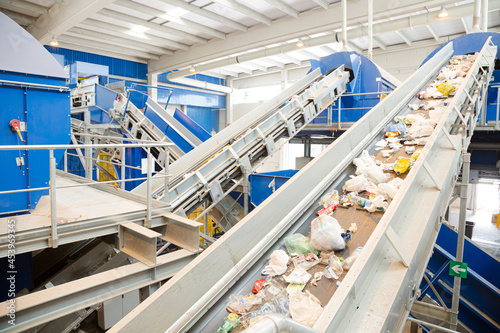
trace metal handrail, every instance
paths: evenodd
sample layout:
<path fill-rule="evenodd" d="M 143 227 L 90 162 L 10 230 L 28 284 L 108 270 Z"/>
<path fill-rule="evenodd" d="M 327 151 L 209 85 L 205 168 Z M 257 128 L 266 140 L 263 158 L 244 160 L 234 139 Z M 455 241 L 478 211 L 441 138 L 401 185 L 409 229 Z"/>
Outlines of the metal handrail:
<path fill-rule="evenodd" d="M 62 145 L 0 145 L 0 151 L 25 150 L 49 150 L 49 160 L 50 182 L 48 187 L 33 188 L 17 190 L 1 191 L 0 195 L 4 194 L 30 192 L 44 190 L 49 190 L 50 203 L 51 235 L 49 239 L 49 246 L 54 248 L 58 247 L 59 243 L 57 224 L 56 199 L 56 189 L 114 183 L 122 183 L 139 180 L 146 180 L 147 184 L 146 201 L 146 220 L 144 224 L 147 227 L 151 227 L 151 218 L 152 214 L 151 201 L 151 183 L 152 173 L 162 174 L 156 178 L 165 178 L 165 188 L 168 189 L 168 184 L 170 176 L 169 171 L 169 154 L 167 150 L 167 156 L 165 161 L 164 172 L 157 172 L 153 171 L 154 163 L 151 152 L 151 148 L 156 147 L 165 147 L 173 145 L 173 143 L 157 142 L 159 143 L 134 143 L 126 144 L 122 143 L 114 144 L 80 144 L 76 145 L 72 144 Z M 147 148 L 147 176 L 139 178 L 125 179 L 108 181 L 98 182 L 92 182 L 60 186 L 56 187 L 56 160 L 54 156 L 54 150 L 80 149 L 85 148 L 91 149 L 98 148 Z M 82 158 L 92 158 L 89 155 Z"/>

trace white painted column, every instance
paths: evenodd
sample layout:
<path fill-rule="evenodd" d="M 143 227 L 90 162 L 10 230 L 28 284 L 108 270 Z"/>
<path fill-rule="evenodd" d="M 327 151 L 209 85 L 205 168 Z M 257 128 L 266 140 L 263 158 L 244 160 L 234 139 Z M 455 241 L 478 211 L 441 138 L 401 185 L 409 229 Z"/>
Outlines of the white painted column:
<path fill-rule="evenodd" d="M 148 85 L 151 86 L 157 86 L 158 84 L 158 74 L 148 74 Z M 158 90 L 157 92 L 158 89 L 149 88 L 148 91 L 148 95 L 156 102 L 157 102 Z"/>
<path fill-rule="evenodd" d="M 281 84 L 281 91 L 283 91 L 287 88 L 286 87 L 288 80 L 288 69 L 282 69 L 281 72 L 281 76 L 280 80 Z"/>
<path fill-rule="evenodd" d="M 473 21 L 472 26 L 471 33 L 478 32 L 480 32 L 480 22 L 481 4 L 481 0 L 475 0 L 474 2 Z M 485 0 L 483 1 L 487 1 L 489 0 Z"/>
<path fill-rule="evenodd" d="M 482 14 L 481 15 L 481 29 L 483 32 L 487 32 L 488 26 L 488 0 L 483 0 L 481 4 L 481 10 Z"/>
<path fill-rule="evenodd" d="M 342 50 L 344 51 L 347 50 L 347 0 L 342 0 L 341 4 L 342 16 L 342 42 L 343 46 Z"/>
<path fill-rule="evenodd" d="M 226 126 L 228 126 L 232 123 L 234 122 L 234 112 L 233 114 L 234 99 L 233 92 L 226 94 Z M 227 86 L 229 87 L 233 87 L 233 80 L 229 79 L 227 79 Z"/>
<path fill-rule="evenodd" d="M 371 61 L 373 58 L 373 0 L 368 0 L 368 57 Z"/>

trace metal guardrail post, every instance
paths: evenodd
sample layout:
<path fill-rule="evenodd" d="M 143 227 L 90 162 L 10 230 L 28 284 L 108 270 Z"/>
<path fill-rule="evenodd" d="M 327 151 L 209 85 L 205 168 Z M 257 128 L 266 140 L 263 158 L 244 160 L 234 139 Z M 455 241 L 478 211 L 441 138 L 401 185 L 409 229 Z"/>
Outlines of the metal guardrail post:
<path fill-rule="evenodd" d="M 464 243 L 466 223 L 467 202 L 468 194 L 469 177 L 470 165 L 470 153 L 463 152 L 462 182 L 460 188 L 460 201 L 459 222 L 457 243 L 456 262 L 462 262 L 463 260 Z M 458 322 L 458 314 L 460 297 L 461 277 L 454 277 L 452 305 L 450 316 L 451 329 L 456 331 Z"/>
<path fill-rule="evenodd" d="M 64 172 L 68 172 L 67 163 L 68 162 L 67 155 L 67 151 L 65 151 L 64 154 Z"/>
<path fill-rule="evenodd" d="M 147 203 L 147 207 L 146 216 L 145 227 L 150 228 L 151 226 L 151 185 L 152 169 L 154 168 L 152 159 L 151 150 L 149 147 L 147 150 Z"/>
<path fill-rule="evenodd" d="M 125 187 L 126 183 L 122 181 L 125 180 L 125 147 L 122 147 L 121 150 L 121 163 L 120 170 L 122 183 L 121 181 L 121 188 L 125 190 Z"/>
<path fill-rule="evenodd" d="M 244 214 L 245 216 L 248 215 L 249 209 L 249 171 L 247 167 L 245 165 L 244 170 L 244 179 L 243 183 L 244 191 Z"/>
<path fill-rule="evenodd" d="M 500 115 L 500 86 L 497 86 L 497 97 L 496 114 L 496 119 L 495 128 L 496 130 L 500 130 L 500 125 L 499 121 Z"/>
<path fill-rule="evenodd" d="M 164 201 L 167 202 L 168 198 L 167 194 L 169 189 L 169 174 L 170 154 L 168 150 L 165 150 L 166 154 L 165 163 L 164 171 L 165 169 L 165 181 L 164 188 L 165 186 L 164 195 Z"/>
<path fill-rule="evenodd" d="M 338 101 L 338 130 L 341 130 L 341 96 L 339 96 Z"/>
<path fill-rule="evenodd" d="M 49 240 L 49 246 L 54 247 L 52 248 L 57 248 L 59 243 L 57 231 L 57 224 L 56 201 L 56 162 L 53 149 L 49 150 L 49 154 L 50 186 L 50 196 L 51 218 L 51 237 Z"/>

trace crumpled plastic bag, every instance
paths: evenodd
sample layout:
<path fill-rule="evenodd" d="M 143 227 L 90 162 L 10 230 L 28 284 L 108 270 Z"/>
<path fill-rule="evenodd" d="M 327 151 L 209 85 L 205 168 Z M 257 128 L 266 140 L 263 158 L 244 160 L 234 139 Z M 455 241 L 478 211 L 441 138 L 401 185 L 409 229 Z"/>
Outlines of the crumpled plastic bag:
<path fill-rule="evenodd" d="M 415 138 L 423 137 L 431 135 L 435 127 L 431 125 L 429 121 L 423 121 L 421 122 L 417 122 L 413 123 L 411 127 L 408 131 L 410 135 L 411 136 Z"/>
<path fill-rule="evenodd" d="M 308 291 L 304 292 L 299 292 L 290 296 L 290 302 L 289 306 L 292 319 L 298 322 L 308 326 L 312 328 L 322 313 L 323 309 L 319 300 Z"/>
<path fill-rule="evenodd" d="M 269 263 L 262 272 L 263 275 L 268 275 L 272 276 L 281 275 L 285 273 L 287 269 L 287 264 L 290 258 L 285 251 L 281 250 L 276 250 L 271 254 Z"/>
<path fill-rule="evenodd" d="M 340 225 L 336 219 L 330 216 L 326 215 L 321 215 L 313 220 L 311 224 L 311 245 L 316 249 L 323 251 L 328 251 L 332 250 L 337 251 L 345 249 L 345 242 L 341 235 L 342 229 Z"/>
<path fill-rule="evenodd" d="M 354 176 L 350 175 L 351 179 L 350 179 L 345 183 L 343 187 L 343 191 L 348 192 L 359 192 L 363 190 L 365 185 L 368 181 L 364 175 Z"/>
<path fill-rule="evenodd" d="M 233 294 L 229 296 L 229 302 L 226 307 L 229 312 L 234 312 L 240 314 L 244 314 L 250 310 L 254 305 L 262 304 L 262 296 L 251 294 L 245 295 L 237 294 Z"/>
<path fill-rule="evenodd" d="M 338 205 L 340 200 L 340 198 L 337 190 L 333 190 L 333 191 L 326 195 L 322 198 L 322 204 L 324 208 L 326 208 L 331 205 L 333 204 Z"/>
<path fill-rule="evenodd" d="M 383 195 L 377 195 L 376 197 L 370 200 L 371 204 L 370 206 L 365 207 L 365 209 L 369 212 L 375 212 L 376 210 L 380 210 L 382 209 L 383 211 L 387 210 L 388 206 L 388 203 L 383 200 L 385 200 Z"/>
<path fill-rule="evenodd" d="M 311 279 L 312 275 L 306 271 L 303 267 L 297 267 L 287 276 L 283 276 L 283 277 L 287 283 L 306 284 Z"/>
<path fill-rule="evenodd" d="M 303 254 L 305 255 L 311 252 L 315 251 L 312 246 L 309 238 L 301 234 L 295 234 L 288 236 L 284 239 L 286 248 L 290 256 L 295 256 Z"/>
<path fill-rule="evenodd" d="M 380 184 L 378 187 L 382 195 L 387 199 L 392 199 L 396 196 L 397 192 L 403 183 L 403 179 L 399 178 L 400 177 L 396 177 L 388 183 Z"/>
<path fill-rule="evenodd" d="M 387 182 L 387 178 L 382 169 L 378 166 L 376 164 L 369 154 L 368 151 L 364 150 L 361 157 L 353 159 L 353 163 L 357 166 L 356 175 L 363 175 L 369 180 L 376 184 Z"/>

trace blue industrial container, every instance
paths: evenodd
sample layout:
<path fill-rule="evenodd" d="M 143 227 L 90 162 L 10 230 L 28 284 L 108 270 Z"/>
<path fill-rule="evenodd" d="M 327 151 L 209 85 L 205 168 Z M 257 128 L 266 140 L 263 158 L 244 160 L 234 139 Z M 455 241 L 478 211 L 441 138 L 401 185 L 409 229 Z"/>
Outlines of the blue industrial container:
<path fill-rule="evenodd" d="M 251 203 L 257 206 L 259 205 L 271 195 L 288 180 L 296 174 L 299 170 L 289 169 L 291 170 L 284 170 L 272 172 L 262 173 L 254 173 L 249 176 L 250 186 L 250 197 Z"/>
<path fill-rule="evenodd" d="M 0 23 L 2 27 L 0 38 L 0 95 L 2 106 L 0 113 L 0 145 L 25 145 L 54 144 L 68 144 L 70 140 L 70 103 L 69 92 L 66 88 L 66 74 L 56 59 L 35 39 L 21 27 L 5 15 L 0 12 Z M 2 178 L 0 187 L 1 191 L 49 186 L 49 152 L 45 150 L 18 150 L 13 151 L 0 151 L 0 174 Z M 0 195 L 0 214 L 24 212 L 35 208 L 44 191 L 29 192 Z M 54 152 L 57 161 L 63 156 L 64 150 L 59 150 Z M 18 125 L 20 132 L 15 131 L 11 124 Z"/>

